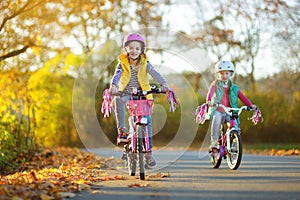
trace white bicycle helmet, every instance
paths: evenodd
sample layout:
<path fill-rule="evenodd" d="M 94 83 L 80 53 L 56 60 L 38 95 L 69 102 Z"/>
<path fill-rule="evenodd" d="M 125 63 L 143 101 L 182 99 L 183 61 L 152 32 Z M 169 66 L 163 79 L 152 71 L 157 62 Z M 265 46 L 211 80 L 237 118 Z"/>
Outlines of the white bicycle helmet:
<path fill-rule="evenodd" d="M 232 73 L 230 79 L 233 78 L 235 71 L 235 69 L 233 63 L 229 61 L 225 61 L 223 60 L 219 62 L 215 65 L 215 69 L 216 73 L 223 71 L 231 71 Z"/>

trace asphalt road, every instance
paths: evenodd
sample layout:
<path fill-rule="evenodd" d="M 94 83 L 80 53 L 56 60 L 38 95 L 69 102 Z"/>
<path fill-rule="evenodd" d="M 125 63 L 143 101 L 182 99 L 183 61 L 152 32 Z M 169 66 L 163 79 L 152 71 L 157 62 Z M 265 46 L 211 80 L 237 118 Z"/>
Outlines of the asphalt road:
<path fill-rule="evenodd" d="M 244 155 L 240 168 L 234 171 L 229 169 L 224 159 L 219 169 L 212 169 L 210 163 L 208 155 L 200 154 L 196 151 L 187 151 L 178 159 L 180 152 L 176 151 L 157 151 L 154 154 L 159 164 L 156 171 L 148 171 L 148 175 L 153 175 L 159 172 L 171 176 L 164 178 L 150 178 L 144 181 L 139 180 L 138 177 L 130 177 L 124 169 L 110 170 L 106 173 L 112 176 L 117 175 L 126 175 L 126 180 L 103 181 L 95 186 L 93 186 L 94 192 L 80 192 L 73 200 L 81 199 L 85 200 L 90 199 L 106 199 L 113 200 L 117 199 L 124 200 L 130 199 L 131 200 L 140 199 L 144 200 L 153 199 L 161 199 L 165 200 L 172 199 L 245 199 L 258 199 L 300 199 L 300 157 L 278 157 L 251 155 Z M 106 156 L 120 157 L 120 151 L 116 150 L 95 150 L 94 152 Z M 132 183 L 145 184 L 148 187 L 127 187 Z"/>

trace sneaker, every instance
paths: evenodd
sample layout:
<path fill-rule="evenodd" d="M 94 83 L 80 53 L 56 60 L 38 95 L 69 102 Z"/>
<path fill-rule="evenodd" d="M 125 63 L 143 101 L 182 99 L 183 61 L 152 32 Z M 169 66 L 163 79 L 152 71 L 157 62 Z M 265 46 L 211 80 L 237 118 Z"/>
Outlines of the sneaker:
<path fill-rule="evenodd" d="M 157 167 L 156 166 L 156 162 L 154 158 L 153 157 L 151 152 L 147 153 L 145 153 L 145 158 L 146 162 L 145 167 L 149 169 Z"/>
<path fill-rule="evenodd" d="M 215 147 L 212 147 L 210 150 L 211 155 L 215 158 L 218 159 L 219 157 L 219 149 Z"/>
<path fill-rule="evenodd" d="M 126 129 L 124 128 L 118 128 L 118 132 L 117 143 L 118 145 L 122 143 L 128 143 L 127 134 Z"/>

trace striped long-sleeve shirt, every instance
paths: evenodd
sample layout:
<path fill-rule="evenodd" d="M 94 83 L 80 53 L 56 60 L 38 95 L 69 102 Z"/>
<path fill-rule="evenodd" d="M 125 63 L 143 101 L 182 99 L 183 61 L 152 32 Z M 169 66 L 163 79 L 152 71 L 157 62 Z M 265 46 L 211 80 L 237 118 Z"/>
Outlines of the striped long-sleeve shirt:
<path fill-rule="evenodd" d="M 156 82 L 161 85 L 166 84 L 166 82 L 163 77 L 159 74 L 151 64 L 150 62 L 147 62 L 147 71 Z M 124 90 L 130 92 L 133 87 L 137 87 L 136 88 L 140 87 L 140 85 L 138 81 L 138 76 L 137 71 L 135 71 L 130 65 L 131 76 L 130 80 L 128 84 Z M 116 85 L 118 85 L 119 82 L 121 77 L 122 71 L 122 67 L 120 63 L 119 63 L 116 69 L 112 79 L 111 84 Z"/>

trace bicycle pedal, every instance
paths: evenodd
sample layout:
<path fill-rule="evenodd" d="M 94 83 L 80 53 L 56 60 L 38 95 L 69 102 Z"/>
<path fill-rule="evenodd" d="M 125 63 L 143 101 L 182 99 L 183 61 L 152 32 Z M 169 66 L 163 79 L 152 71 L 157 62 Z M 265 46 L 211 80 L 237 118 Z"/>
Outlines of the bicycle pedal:
<path fill-rule="evenodd" d="M 117 141 L 117 145 L 119 145 L 119 146 L 128 144 L 128 140 L 127 142 L 123 141 Z"/>

